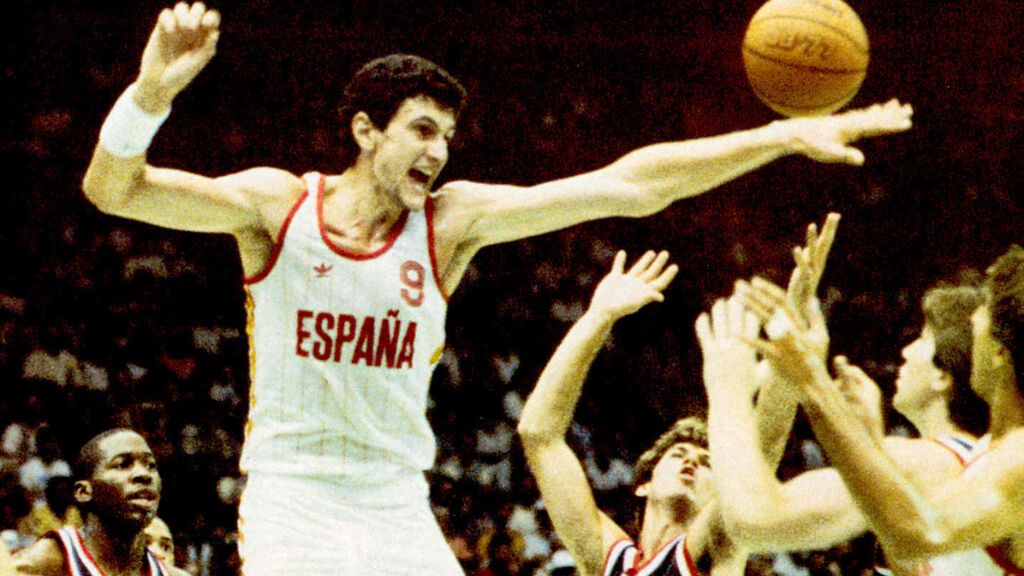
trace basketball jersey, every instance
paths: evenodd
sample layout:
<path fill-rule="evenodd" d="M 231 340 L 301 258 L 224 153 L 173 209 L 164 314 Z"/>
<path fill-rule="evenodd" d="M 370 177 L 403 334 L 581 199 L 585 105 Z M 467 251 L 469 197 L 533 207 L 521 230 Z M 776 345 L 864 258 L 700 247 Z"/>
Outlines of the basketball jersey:
<path fill-rule="evenodd" d="M 50 532 L 44 537 L 53 537 L 60 545 L 66 560 L 67 574 L 71 576 L 105 576 L 104 572 L 93 559 L 85 547 L 80 534 L 74 526 L 64 526 L 58 530 Z M 168 572 L 148 548 L 145 553 L 146 562 L 148 567 L 150 576 L 169 576 Z"/>
<path fill-rule="evenodd" d="M 990 547 L 985 549 L 976 549 L 953 553 L 932 558 L 916 567 L 915 576 L 1024 576 L 1024 569 L 1016 568 L 998 549 Z M 977 441 L 970 441 L 962 438 L 950 436 L 930 439 L 951 451 L 965 469 L 980 457 L 978 453 L 983 453 L 988 448 L 988 435 Z M 876 567 L 877 573 L 887 576 L 893 574 L 888 569 Z"/>
<path fill-rule="evenodd" d="M 665 546 L 649 560 L 645 560 L 634 542 L 629 540 L 620 540 L 613 545 L 606 560 L 603 576 L 700 576 L 696 566 L 686 549 L 686 535 L 680 535 Z"/>
<path fill-rule="evenodd" d="M 447 299 L 440 286 L 433 249 L 430 199 L 424 211 L 403 213 L 382 248 L 367 254 L 354 254 L 332 243 L 326 234 L 323 217 L 324 176 L 306 174 L 307 188 L 284 222 L 266 268 L 246 281 L 251 374 L 250 408 L 241 462 L 244 470 L 343 480 L 355 485 L 373 485 L 431 468 L 437 446 L 426 416 L 429 382 L 444 345 Z"/>

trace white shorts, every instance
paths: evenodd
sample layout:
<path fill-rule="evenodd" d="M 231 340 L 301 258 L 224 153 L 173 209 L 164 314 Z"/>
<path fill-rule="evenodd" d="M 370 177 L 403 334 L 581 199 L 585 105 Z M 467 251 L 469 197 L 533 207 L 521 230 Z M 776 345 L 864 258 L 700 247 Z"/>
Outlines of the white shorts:
<path fill-rule="evenodd" d="M 250 473 L 239 508 L 240 552 L 244 576 L 337 576 L 360 575 L 461 576 L 463 571 L 440 530 L 426 496 L 413 498 L 399 497 L 389 502 L 379 497 L 380 491 L 365 495 L 328 480 Z"/>

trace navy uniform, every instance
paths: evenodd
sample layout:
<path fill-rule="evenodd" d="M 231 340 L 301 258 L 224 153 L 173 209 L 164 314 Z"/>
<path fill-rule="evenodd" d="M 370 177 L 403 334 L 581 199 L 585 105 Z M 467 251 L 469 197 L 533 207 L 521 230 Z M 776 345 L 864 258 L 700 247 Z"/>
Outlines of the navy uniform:
<path fill-rule="evenodd" d="M 85 547 L 81 535 L 74 526 L 66 526 L 58 530 L 47 533 L 44 537 L 50 537 L 58 542 L 66 559 L 67 573 L 71 576 L 105 576 L 104 572 L 98 565 Z M 150 576 L 171 576 L 167 570 L 148 548 L 145 553 Z"/>

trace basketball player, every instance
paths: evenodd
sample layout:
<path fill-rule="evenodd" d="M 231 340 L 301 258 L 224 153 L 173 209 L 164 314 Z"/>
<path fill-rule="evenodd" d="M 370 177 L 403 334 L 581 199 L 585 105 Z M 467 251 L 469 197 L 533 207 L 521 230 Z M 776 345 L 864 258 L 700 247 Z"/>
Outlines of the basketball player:
<path fill-rule="evenodd" d="M 143 531 L 155 516 L 160 500 L 161 480 L 153 453 L 144 439 L 135 432 L 125 429 L 112 429 L 97 435 L 82 447 L 74 466 L 74 499 L 84 515 L 82 528 L 67 526 L 47 534 L 28 547 L 13 556 L 18 572 L 46 576 L 71 576 L 108 574 L 150 576 L 171 576 L 169 572 L 146 547 L 146 537 Z"/>
<path fill-rule="evenodd" d="M 953 479 L 935 478 L 931 491 L 919 489 L 868 434 L 821 363 L 806 353 L 803 330 L 797 325 L 771 342 L 760 342 L 759 348 L 786 368 L 790 381 L 796 384 L 815 433 L 886 550 L 901 558 L 921 559 L 963 550 L 984 549 L 985 555 L 975 555 L 976 562 L 962 573 L 981 576 L 1024 575 L 1024 380 L 1024 250 L 1015 245 L 989 268 L 985 289 L 986 301 L 973 313 L 972 387 L 989 405 L 992 413 L 987 446 L 974 455 L 963 474 Z"/>
<path fill-rule="evenodd" d="M 617 253 L 610 273 L 598 284 L 587 312 L 575 323 L 553 355 L 524 406 L 518 429 L 526 456 L 555 529 L 573 557 L 580 576 L 632 574 L 643 565 L 646 573 L 668 576 L 697 575 L 696 563 L 710 547 L 715 533 L 713 507 L 704 508 L 701 487 L 707 480 L 708 456 L 704 423 L 695 417 L 680 420 L 656 441 L 653 447 L 641 456 L 636 467 L 636 495 L 645 499 L 639 540 L 634 542 L 620 526 L 599 510 L 581 464 L 565 440 L 588 370 L 617 321 L 651 302 L 664 300 L 662 292 L 679 270 L 675 264 L 667 266 L 668 253 L 647 252 L 626 272 L 624 252 Z M 712 573 L 725 574 L 723 569 Z"/>
<path fill-rule="evenodd" d="M 870 528 L 834 468 L 809 471 L 781 484 L 757 447 L 756 424 L 747 383 L 708 379 L 706 383 L 709 399 L 712 454 L 728 454 L 729 458 L 715 459 L 715 479 L 728 532 L 738 544 L 753 551 L 803 550 L 825 548 L 851 538 Z M 939 478 L 956 478 L 962 471 L 979 437 L 987 427 L 987 406 L 970 389 L 971 326 L 970 315 L 982 301 L 981 289 L 963 286 L 932 288 L 922 300 L 925 323 L 918 337 L 902 350 L 904 361 L 899 372 L 893 404 L 923 435 L 918 440 L 894 436 L 882 440 L 887 453 L 918 486 L 925 487 Z M 901 574 L 959 575 L 972 562 L 971 553 L 963 553 L 905 565 L 897 558 L 892 559 L 892 567 Z M 847 385 L 866 388 L 850 391 L 879 399 L 877 386 L 861 371 L 837 357 L 837 370 Z M 868 419 L 879 437 L 884 432 L 880 417 Z M 738 349 L 747 346 L 744 342 L 733 341 Z"/>
<path fill-rule="evenodd" d="M 297 176 L 274 168 L 255 168 L 216 178 L 147 165 L 145 152 L 175 98 L 212 59 L 219 34 L 219 15 L 202 4 L 179 4 L 161 13 L 143 54 L 139 76 L 108 114 L 83 184 L 87 197 L 105 212 L 175 229 L 230 234 L 236 239 L 250 297 L 252 395 L 242 466 L 250 476 L 240 507 L 241 551 L 246 574 L 343 574 L 381 571 L 455 575 L 460 569 L 430 513 L 423 471 L 431 466 L 436 444 L 424 413 L 430 376 L 443 348 L 447 298 L 457 287 L 472 257 L 484 246 L 540 234 L 601 217 L 650 215 L 679 199 L 697 195 L 787 154 L 802 154 L 819 161 L 861 164 L 864 155 L 847 144 L 860 138 L 903 131 L 911 127 L 911 108 L 896 102 L 835 116 L 778 121 L 762 128 L 706 139 L 655 145 L 633 152 L 598 171 L 529 187 L 456 182 L 429 193 L 445 164 L 465 93 L 457 81 L 435 65 L 418 57 L 395 55 L 373 61 L 360 70 L 343 94 L 341 133 L 346 145 L 334 174 Z"/>
<path fill-rule="evenodd" d="M 555 527 L 584 574 L 627 575 L 642 567 L 646 575 L 698 575 L 697 561 L 703 557 L 711 560 L 712 575 L 743 574 L 747 551 L 735 547 L 722 531 L 717 504 L 709 504 L 706 425 L 696 417 L 679 420 L 640 458 L 636 468 L 637 495 L 646 498 L 639 542 L 633 542 L 619 526 L 598 510 L 580 463 L 564 440 L 588 370 L 615 322 L 653 300 L 661 301 L 661 292 L 675 274 L 676 266 L 665 268 L 667 253 L 656 256 L 651 251 L 624 274 L 625 254 L 618 253 L 611 273 L 598 285 L 587 313 L 574 325 L 549 362 L 525 406 L 519 428 L 527 458 Z M 796 264 L 786 295 L 798 307 L 805 307 L 815 294 L 839 221 L 839 214 L 829 214 L 819 234 L 815 223 L 808 226 L 805 246 L 794 250 Z M 759 403 L 760 439 L 768 461 L 777 462 L 785 445 L 774 440 L 787 437 L 793 413 L 787 402 L 774 398 Z M 653 557 L 645 557 L 644 550 L 657 552 Z"/>
<path fill-rule="evenodd" d="M 159 517 L 155 517 L 144 530 L 147 548 L 163 565 L 171 576 L 190 576 L 187 572 L 175 566 L 175 546 L 172 533 L 168 525 Z"/>
<path fill-rule="evenodd" d="M 172 534 L 168 525 L 159 517 L 155 517 L 143 530 L 146 537 L 146 546 L 157 558 L 167 566 L 172 566 L 174 563 L 175 548 Z"/>

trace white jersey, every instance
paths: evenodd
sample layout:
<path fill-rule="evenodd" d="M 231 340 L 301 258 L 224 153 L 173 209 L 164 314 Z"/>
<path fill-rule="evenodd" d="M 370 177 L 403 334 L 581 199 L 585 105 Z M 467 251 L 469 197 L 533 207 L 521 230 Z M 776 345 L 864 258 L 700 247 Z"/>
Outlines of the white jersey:
<path fill-rule="evenodd" d="M 357 485 L 374 485 L 431 468 L 437 446 L 426 416 L 429 382 L 444 345 L 447 299 L 439 283 L 433 249 L 430 202 L 422 212 L 406 212 L 395 225 L 385 246 L 371 254 L 353 254 L 331 243 L 325 231 L 322 214 L 324 177 L 319 174 L 306 174 L 307 189 L 285 221 L 265 270 L 247 279 L 251 376 L 250 408 L 241 463 L 245 471 L 327 478 Z"/>
<path fill-rule="evenodd" d="M 915 572 L 915 576 L 991 576 L 1024 575 L 1024 569 L 1015 567 L 997 548 L 991 547 L 984 549 L 973 549 L 932 558 L 917 567 Z M 978 460 L 987 449 L 989 444 L 989 437 L 985 436 L 977 441 L 970 441 L 956 437 L 944 437 L 931 439 L 935 442 L 950 450 L 964 467 Z M 876 569 L 880 574 L 887 575 L 892 574 L 888 570 Z"/>

